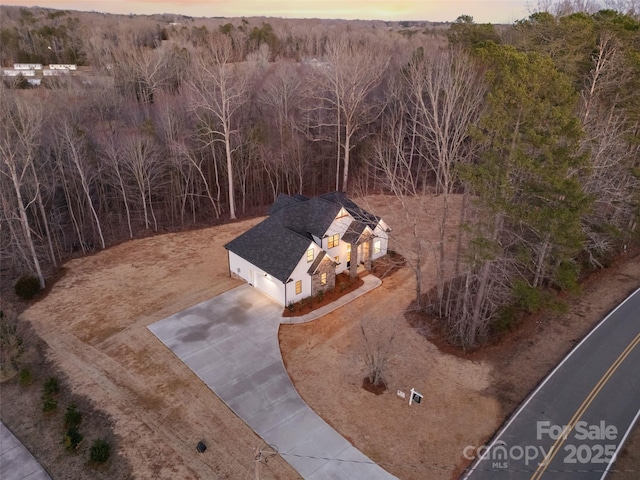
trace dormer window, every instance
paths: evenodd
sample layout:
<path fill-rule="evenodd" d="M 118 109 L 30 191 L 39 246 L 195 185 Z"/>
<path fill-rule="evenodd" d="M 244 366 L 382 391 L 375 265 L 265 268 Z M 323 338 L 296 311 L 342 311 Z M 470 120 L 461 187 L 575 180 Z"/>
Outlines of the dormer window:
<path fill-rule="evenodd" d="M 328 237 L 328 249 L 330 249 L 339 246 L 340 240 L 340 236 L 339 234 L 335 234 L 333 235 Z"/>
<path fill-rule="evenodd" d="M 307 262 L 309 263 L 313 261 L 314 259 L 314 250 L 313 248 L 309 248 L 307 251 Z"/>

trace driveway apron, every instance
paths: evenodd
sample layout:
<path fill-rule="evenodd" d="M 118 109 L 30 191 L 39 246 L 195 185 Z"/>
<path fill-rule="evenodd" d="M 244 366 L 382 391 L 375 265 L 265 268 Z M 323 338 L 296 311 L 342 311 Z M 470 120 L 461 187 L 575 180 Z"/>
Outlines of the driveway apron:
<path fill-rule="evenodd" d="M 395 478 L 354 447 L 315 413 L 301 398 L 295 389 L 284 367 L 278 342 L 278 330 L 280 323 L 290 319 L 282 319 L 282 306 L 248 285 L 243 285 L 151 325 L 148 329 L 191 369 L 230 408 L 267 443 L 277 448 L 278 452 L 303 478 L 313 480 L 336 479 L 366 480 Z"/>

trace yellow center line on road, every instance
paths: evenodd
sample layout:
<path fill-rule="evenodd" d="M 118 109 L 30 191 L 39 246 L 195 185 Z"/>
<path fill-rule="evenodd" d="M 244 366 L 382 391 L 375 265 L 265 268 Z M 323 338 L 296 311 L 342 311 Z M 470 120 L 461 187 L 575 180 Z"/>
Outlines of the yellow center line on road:
<path fill-rule="evenodd" d="M 620 365 L 631 352 L 640 342 L 640 332 L 636 336 L 604 374 L 596 385 L 585 399 L 561 433 L 531 478 L 531 480 L 539 480 L 542 476 L 551 462 L 554 458 L 583 414 Z"/>

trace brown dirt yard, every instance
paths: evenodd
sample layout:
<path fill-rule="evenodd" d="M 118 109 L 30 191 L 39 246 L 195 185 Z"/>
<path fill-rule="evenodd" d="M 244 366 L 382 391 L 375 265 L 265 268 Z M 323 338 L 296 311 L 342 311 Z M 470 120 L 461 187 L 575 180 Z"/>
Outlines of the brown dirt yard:
<path fill-rule="evenodd" d="M 594 323 L 640 281 L 640 261 L 637 256 L 584 287 L 588 295 L 571 302 L 570 315 L 547 315 L 524 325 L 498 345 L 467 357 L 443 352 L 408 324 L 403 314 L 414 297 L 413 274 L 408 266 L 385 278 L 381 287 L 335 312 L 307 325 L 286 325 L 280 329 L 281 350 L 291 378 L 309 405 L 365 454 L 402 479 L 450 479 L 461 471 L 463 447 L 483 444 L 534 385 Z M 254 450 L 262 441 L 183 364 L 146 329 L 149 324 L 241 284 L 228 276 L 224 243 L 257 223 L 259 218 L 190 232 L 166 234 L 127 242 L 94 255 L 68 261 L 65 274 L 47 294 L 21 314 L 49 346 L 49 356 L 76 393 L 92 399 L 96 407 L 111 415 L 120 453 L 129 462 L 134 478 L 190 479 L 201 478 L 245 479 L 254 476 Z M 389 390 L 377 396 L 362 389 L 364 370 L 360 321 L 379 323 L 381 337 L 394 331 L 393 354 L 387 374 Z M 396 203 L 385 197 L 368 197 L 362 205 L 385 218 L 394 230 L 393 249 L 405 254 L 411 241 L 410 227 Z M 441 201 L 436 197 L 426 205 L 412 205 L 425 214 L 420 226 L 429 252 L 436 238 Z M 263 478 L 280 479 L 300 478 L 279 456 L 263 467 Z M 410 407 L 395 394 L 398 389 L 407 392 L 413 387 L 425 395 L 422 404 Z M 434 255 L 430 252 L 424 265 L 424 287 L 434 285 Z M 209 447 L 204 454 L 196 453 L 195 444 L 203 438 Z M 449 230 L 447 249 L 455 248 L 455 229 Z M 11 399 L 3 398 L 3 416 L 10 416 Z M 453 198 L 452 213 L 459 210 L 459 198 Z"/>

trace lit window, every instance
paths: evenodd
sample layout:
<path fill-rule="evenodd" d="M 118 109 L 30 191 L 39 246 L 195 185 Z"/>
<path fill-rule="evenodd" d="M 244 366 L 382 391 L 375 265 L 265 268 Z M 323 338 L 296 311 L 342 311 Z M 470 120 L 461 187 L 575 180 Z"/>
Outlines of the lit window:
<path fill-rule="evenodd" d="M 335 256 L 334 259 L 336 264 L 339 264 L 340 262 L 340 258 L 339 256 Z"/>
<path fill-rule="evenodd" d="M 327 273 L 322 273 L 321 276 L 321 285 L 326 285 L 327 283 Z"/>
<path fill-rule="evenodd" d="M 330 249 L 335 247 L 339 245 L 340 239 L 340 238 L 339 234 L 334 234 L 328 238 L 328 248 Z"/>
<path fill-rule="evenodd" d="M 311 248 L 307 251 L 307 262 L 312 262 L 314 258 L 314 250 L 315 249 Z"/>
<path fill-rule="evenodd" d="M 303 281 L 299 280 L 295 282 L 295 294 L 297 295 L 301 294 L 302 290 L 302 282 Z"/>
<path fill-rule="evenodd" d="M 372 253 L 376 254 L 380 253 L 381 249 L 381 244 L 380 240 L 378 240 L 374 242 L 374 252 Z"/>
<path fill-rule="evenodd" d="M 347 251 L 346 258 L 347 262 L 350 262 L 351 260 L 351 246 L 349 243 L 347 246 Z"/>

